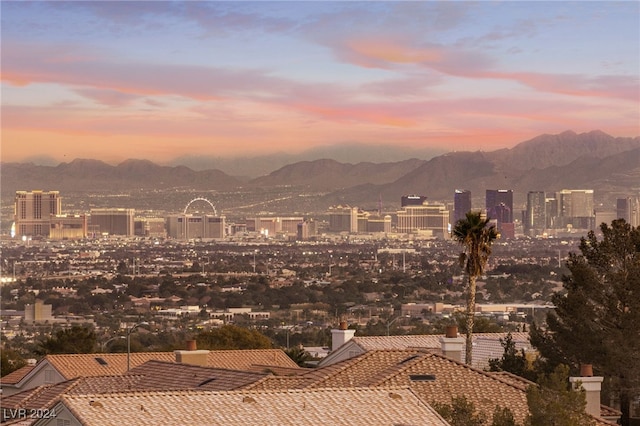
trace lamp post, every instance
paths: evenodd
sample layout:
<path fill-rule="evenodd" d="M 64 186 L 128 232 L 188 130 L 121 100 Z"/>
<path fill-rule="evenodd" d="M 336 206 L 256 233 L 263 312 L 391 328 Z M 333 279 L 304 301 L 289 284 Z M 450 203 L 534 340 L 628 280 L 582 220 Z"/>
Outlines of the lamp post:
<path fill-rule="evenodd" d="M 109 343 L 115 340 L 120 339 L 125 339 L 125 337 L 123 336 L 116 336 L 111 338 L 106 341 L 101 343 L 101 352 L 104 353 L 105 348 L 107 345 Z"/>
<path fill-rule="evenodd" d="M 145 325 L 149 325 L 148 322 L 144 321 L 134 325 L 130 328 L 127 331 L 127 337 L 126 335 L 127 341 L 127 371 L 131 370 L 130 369 L 130 338 L 131 334 L 137 327 Z"/>
<path fill-rule="evenodd" d="M 391 320 L 392 321 L 387 322 L 387 336 L 391 335 L 390 334 L 390 326 L 399 319 L 402 318 L 409 317 L 409 315 L 407 315 L 401 316 L 403 315 L 396 317 Z"/>

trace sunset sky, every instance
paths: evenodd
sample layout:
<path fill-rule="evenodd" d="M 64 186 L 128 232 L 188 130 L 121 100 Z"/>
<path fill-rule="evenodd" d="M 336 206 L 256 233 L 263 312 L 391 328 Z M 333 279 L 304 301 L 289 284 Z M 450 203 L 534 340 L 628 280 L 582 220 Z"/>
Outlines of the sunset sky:
<path fill-rule="evenodd" d="M 297 153 L 313 147 L 350 143 L 455 150 L 490 150 L 510 146 L 544 133 L 585 132 L 598 129 L 615 136 L 640 136 L 640 3 L 636 1 L 376 2 L 117 2 L 1 2 L 2 161 L 21 161 L 43 156 L 66 162 L 76 158 L 97 158 L 114 164 L 130 157 L 165 162 L 182 155 L 243 156 L 283 151 Z"/>

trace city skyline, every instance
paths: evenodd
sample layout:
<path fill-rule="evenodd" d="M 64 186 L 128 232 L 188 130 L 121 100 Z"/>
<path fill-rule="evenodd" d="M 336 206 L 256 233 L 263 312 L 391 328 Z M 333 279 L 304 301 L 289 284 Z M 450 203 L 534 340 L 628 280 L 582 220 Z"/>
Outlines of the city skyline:
<path fill-rule="evenodd" d="M 181 155 L 237 156 L 292 152 L 340 144 L 393 145 L 405 148 L 443 150 L 492 150 L 516 144 L 543 133 L 603 131 L 614 136 L 640 135 L 639 69 L 640 49 L 637 20 L 640 6 L 637 2 L 63 2 L 2 2 L 2 162 L 46 157 L 59 161 L 95 157 L 114 163 L 133 157 L 165 163 Z"/>

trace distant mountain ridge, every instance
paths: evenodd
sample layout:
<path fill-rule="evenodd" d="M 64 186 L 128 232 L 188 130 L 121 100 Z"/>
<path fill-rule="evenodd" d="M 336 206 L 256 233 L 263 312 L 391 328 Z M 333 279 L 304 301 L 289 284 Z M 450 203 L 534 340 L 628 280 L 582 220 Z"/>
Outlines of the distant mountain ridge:
<path fill-rule="evenodd" d="M 330 159 L 298 162 L 281 167 L 263 176 L 249 180 L 242 180 L 215 169 L 196 171 L 184 166 L 161 166 L 146 160 L 126 160 L 115 167 L 98 160 L 78 159 L 55 166 L 42 166 L 26 163 L 3 163 L 0 171 L 2 195 L 7 197 L 19 190 L 43 189 L 73 192 L 90 191 L 118 191 L 138 189 L 161 189 L 178 188 L 213 191 L 232 191 L 236 188 L 253 189 L 284 186 L 297 187 L 321 194 L 313 200 L 319 206 L 337 203 L 347 203 L 367 208 L 375 205 L 381 197 L 387 200 L 398 200 L 400 195 L 414 193 L 428 196 L 432 200 L 451 200 L 453 191 L 457 188 L 469 189 L 475 197 L 484 196 L 484 189 L 513 189 L 521 198 L 528 190 L 555 191 L 565 188 L 588 188 L 613 194 L 637 194 L 640 190 L 640 138 L 616 138 L 599 131 L 585 133 L 565 132 L 557 135 L 542 135 L 519 144 L 512 148 L 488 152 L 452 152 L 425 160 L 414 158 L 402 161 L 345 163 Z"/>
<path fill-rule="evenodd" d="M 43 189 L 75 192 L 86 191 L 96 191 L 101 192 L 107 190 L 117 191 L 149 188 L 150 189 L 184 188 L 220 190 L 228 190 L 240 186 L 240 181 L 217 170 L 194 171 L 184 166 L 171 167 L 158 165 L 146 160 L 127 160 L 114 167 L 100 160 L 84 159 L 76 159 L 68 163 L 62 163 L 56 166 L 40 166 L 28 163 L 3 163 L 1 173 L 1 187 L 3 195 L 21 190 Z"/>

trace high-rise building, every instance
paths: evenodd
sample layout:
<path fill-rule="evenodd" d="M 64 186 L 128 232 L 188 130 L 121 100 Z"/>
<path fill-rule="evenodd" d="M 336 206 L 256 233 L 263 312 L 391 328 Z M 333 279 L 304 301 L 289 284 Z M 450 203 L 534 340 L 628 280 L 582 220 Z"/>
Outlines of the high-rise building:
<path fill-rule="evenodd" d="M 83 214 L 84 215 L 61 215 L 51 216 L 49 238 L 53 240 L 65 240 L 82 239 L 87 237 L 87 216 Z"/>
<path fill-rule="evenodd" d="M 449 239 L 449 211 L 444 204 L 425 204 L 418 206 L 406 206 L 401 210 L 397 212 L 397 232 L 411 234 L 426 231 L 431 231 L 433 235 L 445 239 Z"/>
<path fill-rule="evenodd" d="M 49 236 L 51 216 L 53 216 L 61 214 L 61 199 L 58 191 L 17 191 L 15 197 L 14 219 L 16 236 Z"/>
<path fill-rule="evenodd" d="M 305 220 L 297 224 L 297 240 L 308 240 L 313 237 L 317 235 L 316 224 L 312 219 L 308 220 Z"/>
<path fill-rule="evenodd" d="M 166 237 L 166 232 L 165 219 L 156 217 L 139 217 L 135 219 L 135 223 L 134 227 L 136 236 L 149 237 L 161 238 Z"/>
<path fill-rule="evenodd" d="M 457 223 L 460 219 L 464 219 L 469 211 L 471 211 L 472 206 L 471 197 L 471 192 L 468 190 L 464 190 L 456 189 L 454 193 L 454 211 L 453 224 Z"/>
<path fill-rule="evenodd" d="M 624 219 L 627 223 L 631 223 L 632 217 L 632 210 L 633 212 L 632 203 L 632 199 L 629 197 L 625 198 L 618 198 L 616 203 L 617 211 L 616 209 L 618 219 Z"/>
<path fill-rule="evenodd" d="M 423 204 L 427 201 L 427 197 L 425 196 L 413 195 L 405 195 L 401 196 L 401 207 L 410 206 L 419 206 Z"/>
<path fill-rule="evenodd" d="M 558 199 L 554 196 L 555 197 L 546 198 L 545 201 L 546 226 L 546 228 L 550 229 L 554 229 L 557 227 L 559 214 L 558 211 Z"/>
<path fill-rule="evenodd" d="M 358 232 L 358 213 L 359 209 L 357 207 L 343 206 L 333 206 L 329 208 L 328 216 L 329 214 L 329 231 L 334 232 L 348 232 L 353 233 Z"/>
<path fill-rule="evenodd" d="M 182 240 L 199 239 L 219 239 L 225 237 L 225 216 L 203 215 L 185 214 L 171 215 L 167 217 L 167 236 L 171 238 Z"/>
<path fill-rule="evenodd" d="M 98 208 L 90 210 L 90 217 L 89 232 L 93 235 L 106 235 L 135 236 L 135 210 L 123 208 Z"/>
<path fill-rule="evenodd" d="M 298 231 L 298 224 L 304 221 L 303 217 L 290 217 L 258 216 L 259 217 L 247 218 L 246 221 L 246 230 L 252 232 L 258 232 L 264 235 L 274 237 L 278 234 L 296 235 Z"/>
<path fill-rule="evenodd" d="M 392 228 L 392 220 L 390 215 L 386 215 L 382 216 L 378 215 L 370 215 L 367 220 L 367 232 L 372 233 L 390 233 Z"/>
<path fill-rule="evenodd" d="M 507 219 L 505 222 L 513 223 L 513 190 L 509 189 L 487 189 L 485 201 L 486 201 L 487 215 L 491 218 L 496 217 L 495 211 L 496 207 L 501 206 L 505 208 L 509 211 Z"/>
<path fill-rule="evenodd" d="M 486 209 L 488 217 L 497 219 L 498 228 L 500 231 L 502 223 L 513 223 L 513 190 L 500 189 L 498 190 L 486 190 Z"/>
<path fill-rule="evenodd" d="M 557 193 L 558 205 L 559 227 L 566 227 L 570 226 L 574 228 L 594 230 L 595 226 L 594 190 L 570 190 L 564 189 Z"/>
<path fill-rule="evenodd" d="M 547 227 L 546 214 L 546 199 L 544 191 L 530 191 L 527 195 L 527 204 L 525 216 L 524 229 L 525 234 L 532 236 L 539 235 Z"/>

